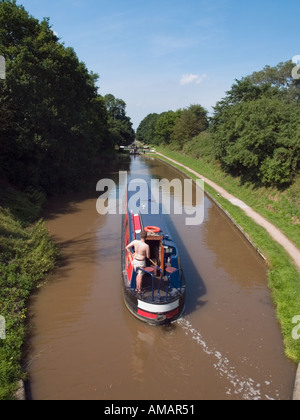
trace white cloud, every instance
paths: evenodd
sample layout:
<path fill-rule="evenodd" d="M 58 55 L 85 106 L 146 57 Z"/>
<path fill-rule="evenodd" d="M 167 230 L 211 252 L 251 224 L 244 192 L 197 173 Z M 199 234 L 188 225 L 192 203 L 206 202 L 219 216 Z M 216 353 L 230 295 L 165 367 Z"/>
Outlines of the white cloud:
<path fill-rule="evenodd" d="M 202 74 L 201 76 L 193 74 L 187 74 L 183 75 L 180 81 L 180 83 L 182 86 L 193 83 L 198 84 L 202 83 L 207 77 L 207 75 L 206 74 Z"/>

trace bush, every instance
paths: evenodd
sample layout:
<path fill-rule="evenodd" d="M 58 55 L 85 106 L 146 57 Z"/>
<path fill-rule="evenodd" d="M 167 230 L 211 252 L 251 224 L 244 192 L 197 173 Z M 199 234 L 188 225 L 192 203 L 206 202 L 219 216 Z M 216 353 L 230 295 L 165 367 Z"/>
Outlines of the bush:
<path fill-rule="evenodd" d="M 280 186 L 280 185 L 285 184 L 291 183 L 292 180 L 295 174 L 295 170 L 297 166 L 297 157 L 293 156 L 292 151 L 282 147 L 275 149 L 273 157 L 267 157 L 261 166 L 262 180 L 264 184 L 268 184 Z"/>
<path fill-rule="evenodd" d="M 263 98 L 253 101 L 237 103 L 226 108 L 223 113 L 223 121 L 214 128 L 214 137 L 215 155 L 221 162 L 226 170 L 233 175 L 241 175 L 253 182 L 279 186 L 293 181 L 296 172 L 300 165 L 300 120 L 299 105 L 292 103 L 287 103 L 278 99 Z"/>
<path fill-rule="evenodd" d="M 29 227 L 27 222 L 33 218 L 28 216 L 27 212 L 22 213 L 22 221 L 18 220 L 8 208 L 4 210 L 0 205 L 0 315 L 6 319 L 6 340 L 0 340 L 0 400 L 13 398 L 16 383 L 23 375 L 21 367 L 22 348 L 26 333 L 26 316 L 27 312 L 26 305 L 30 293 L 54 266 L 58 255 L 58 249 L 53 243 L 43 222 L 40 221 Z M 10 197 L 10 204 L 22 204 L 27 209 L 34 209 L 33 213 L 35 216 L 37 211 L 26 195 L 21 195 L 17 198 L 15 194 L 11 198 L 11 193 L 6 192 L 6 197 Z M 43 199 L 39 194 L 36 198 Z"/>
<path fill-rule="evenodd" d="M 190 141 L 185 144 L 182 150 L 183 153 L 194 157 L 203 159 L 205 161 L 211 162 L 214 156 L 213 151 L 213 144 L 212 137 L 210 133 L 206 131 L 195 137 Z"/>

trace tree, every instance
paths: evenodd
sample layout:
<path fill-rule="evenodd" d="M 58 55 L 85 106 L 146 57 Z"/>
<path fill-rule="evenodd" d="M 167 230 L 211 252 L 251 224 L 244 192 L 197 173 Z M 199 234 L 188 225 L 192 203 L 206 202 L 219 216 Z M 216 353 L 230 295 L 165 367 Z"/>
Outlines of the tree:
<path fill-rule="evenodd" d="M 283 62 L 274 67 L 266 66 L 262 71 L 256 72 L 249 76 L 249 80 L 254 84 L 259 86 L 268 85 L 272 86 L 273 88 L 277 88 L 277 90 L 282 99 L 289 101 L 296 102 L 300 100 L 300 80 L 293 78 L 292 71 L 295 65 L 292 61 L 286 61 L 288 62 Z"/>
<path fill-rule="evenodd" d="M 206 130 L 208 127 L 207 111 L 200 105 L 192 105 L 187 109 L 181 111 L 179 116 L 176 120 L 171 138 L 171 142 L 174 147 L 181 149 L 183 148 L 184 144 L 191 140 L 202 132 Z"/>
<path fill-rule="evenodd" d="M 295 65 L 292 61 L 289 61 L 284 63 L 280 63 L 274 67 L 267 66 L 262 70 L 245 77 L 240 80 L 236 80 L 232 86 L 230 91 L 226 92 L 225 98 L 218 102 L 214 108 L 214 115 L 211 121 L 212 128 L 222 122 L 223 118 L 223 112 L 230 106 L 246 101 L 252 101 L 260 99 L 264 97 L 275 98 L 289 102 L 299 102 L 300 98 L 300 80 L 295 80 L 292 76 L 292 70 Z"/>
<path fill-rule="evenodd" d="M 104 98 L 106 108 L 110 117 L 114 120 L 124 120 L 126 117 L 126 104 L 123 100 L 115 98 L 112 94 L 107 94 Z"/>
<path fill-rule="evenodd" d="M 170 143 L 171 142 L 171 138 L 174 128 L 176 121 L 180 114 L 180 111 L 175 112 L 171 111 L 167 111 L 169 112 L 162 113 L 159 117 L 156 124 L 155 130 L 154 143 L 158 145 L 162 144 L 166 145 Z"/>
<path fill-rule="evenodd" d="M 211 121 L 211 130 L 213 134 L 215 154 L 226 170 L 235 175 L 240 175 L 245 179 L 255 182 L 280 186 L 291 182 L 299 169 L 300 159 L 300 142 L 299 138 L 300 124 L 300 82 L 292 77 L 292 69 L 295 64 L 291 62 L 281 63 L 275 67 L 266 66 L 263 70 L 246 77 L 235 83 L 222 101 L 218 102 L 214 110 L 214 115 Z"/>
<path fill-rule="evenodd" d="M 207 111 L 200 105 L 191 105 L 188 109 L 165 112 L 161 114 L 149 114 L 140 124 L 137 130 L 137 138 L 147 144 L 152 143 L 158 145 L 162 144 L 167 145 L 171 144 L 173 147 L 181 149 L 186 142 L 190 141 L 194 137 L 205 131 L 208 127 Z"/>
<path fill-rule="evenodd" d="M 123 100 L 115 98 L 112 94 L 107 94 L 104 98 L 105 105 L 108 113 L 108 122 L 110 135 L 113 143 L 119 145 L 128 145 L 134 142 L 135 138 L 135 133 L 132 127 L 131 119 L 126 115 L 126 104 Z"/>
<path fill-rule="evenodd" d="M 244 179 L 249 181 L 280 186 L 281 184 L 291 183 L 300 165 L 300 116 L 298 106 L 286 103 L 278 99 L 262 98 L 255 101 L 243 102 L 232 106 L 224 111 L 223 120 L 214 131 L 214 144 L 216 156 L 222 163 L 225 169 L 234 175 L 241 175 Z"/>
<path fill-rule="evenodd" d="M 272 86 L 276 87 L 280 89 L 289 89 L 293 86 L 299 86 L 299 81 L 295 80 L 292 75 L 292 71 L 295 64 L 291 61 L 283 62 L 279 63 L 277 66 L 273 67 L 269 66 L 265 66 L 264 69 L 258 72 L 254 72 L 251 76 L 248 77 L 253 84 L 260 85 L 268 84 Z"/>
<path fill-rule="evenodd" d="M 136 134 L 138 140 L 146 144 L 150 144 L 154 142 L 155 136 L 155 130 L 157 122 L 160 116 L 159 114 L 153 113 L 152 113 L 143 119 L 138 128 Z"/>
<path fill-rule="evenodd" d="M 242 102 L 253 101 L 260 99 L 263 97 L 268 97 L 270 98 L 279 96 L 279 92 L 278 88 L 272 87 L 272 85 L 268 82 L 261 84 L 254 84 L 250 77 L 245 77 L 240 80 L 236 80 L 232 87 L 230 91 L 226 92 L 226 97 L 219 101 L 214 108 L 214 115 L 211 121 L 211 128 L 213 129 L 223 122 L 224 122 L 224 116 L 226 116 L 226 110 L 232 106 L 242 103 Z"/>
<path fill-rule="evenodd" d="M 48 18 L 40 22 L 28 14 L 23 6 L 18 6 L 15 1 L 0 2 L 0 54 L 6 58 L 6 80 L 0 80 L 0 176 L 21 187 L 33 186 L 51 193 L 61 189 L 74 188 L 83 177 L 90 172 L 91 164 L 104 147 L 110 147 L 107 125 L 107 113 L 102 98 L 98 95 L 96 85 L 97 75 L 89 72 L 84 63 L 80 62 L 73 49 L 60 44 L 58 39 L 52 30 Z"/>

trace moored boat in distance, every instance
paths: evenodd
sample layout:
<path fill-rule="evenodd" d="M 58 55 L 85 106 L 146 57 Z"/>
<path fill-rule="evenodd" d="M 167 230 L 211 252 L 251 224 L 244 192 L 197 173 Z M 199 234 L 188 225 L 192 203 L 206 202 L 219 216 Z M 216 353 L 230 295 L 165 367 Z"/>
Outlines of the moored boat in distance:
<path fill-rule="evenodd" d="M 125 210 L 122 222 L 122 264 L 123 292 L 125 304 L 131 313 L 140 320 L 152 325 L 163 325 L 174 321 L 182 316 L 185 306 L 186 285 L 183 270 L 181 266 L 177 247 L 170 234 L 162 214 L 141 214 L 130 207 L 130 198 L 133 193 L 127 190 L 125 197 Z M 126 247 L 135 240 L 140 240 L 141 231 L 147 232 L 146 244 L 148 244 L 150 249 L 150 259 L 146 259 L 146 267 L 137 269 L 143 272 L 142 294 L 136 291 L 136 278 L 138 274 L 134 268 L 134 249 L 131 249 L 131 253 L 126 252 Z"/>

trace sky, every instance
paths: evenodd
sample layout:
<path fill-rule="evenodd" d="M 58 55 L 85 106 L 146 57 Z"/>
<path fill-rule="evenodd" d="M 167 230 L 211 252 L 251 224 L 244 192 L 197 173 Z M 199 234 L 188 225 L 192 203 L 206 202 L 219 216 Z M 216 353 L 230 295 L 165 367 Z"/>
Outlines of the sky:
<path fill-rule="evenodd" d="M 283 1 L 279 0 L 53 0 L 18 0 L 32 16 L 40 20 L 49 16 L 52 29 L 66 46 L 74 48 L 79 59 L 85 63 L 89 71 L 99 74 L 99 93 L 104 96 L 109 93 L 127 102 L 127 115 L 132 119 L 134 130 L 149 113 L 159 113 L 188 107 L 192 104 L 200 104 L 211 113 L 217 101 L 221 100 L 230 89 L 235 80 L 261 70 L 267 65 L 275 66 L 281 62 L 287 61 L 300 54 L 300 37 L 299 30 L 300 0 Z"/>

